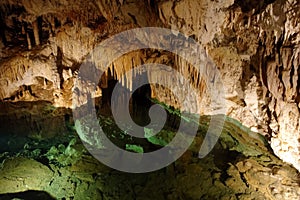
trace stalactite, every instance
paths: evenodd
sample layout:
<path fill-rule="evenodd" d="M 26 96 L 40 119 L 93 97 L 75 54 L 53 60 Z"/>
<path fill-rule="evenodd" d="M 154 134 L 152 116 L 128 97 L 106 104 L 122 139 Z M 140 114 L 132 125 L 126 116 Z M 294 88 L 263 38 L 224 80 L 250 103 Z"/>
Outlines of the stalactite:
<path fill-rule="evenodd" d="M 40 45 L 39 31 L 38 22 L 36 19 L 32 24 L 33 28 L 34 37 L 35 39 L 35 43 L 36 45 Z"/>
<path fill-rule="evenodd" d="M 32 48 L 31 40 L 28 32 L 27 31 L 26 35 L 28 47 L 29 50 L 33 49 Z"/>
<path fill-rule="evenodd" d="M 22 25 L 21 33 L 24 35 L 26 34 L 25 28 L 23 22 Z"/>
<path fill-rule="evenodd" d="M 50 15 L 46 15 L 46 20 L 48 23 L 49 29 L 48 27 L 49 37 L 53 37 L 53 35 L 55 28 L 55 24 L 54 17 L 51 16 L 53 15 L 48 14 Z"/>
<path fill-rule="evenodd" d="M 55 24 L 55 17 L 50 15 L 50 23 L 51 29 L 50 27 L 51 31 L 50 31 L 53 35 L 55 32 L 55 27 L 56 29 Z"/>

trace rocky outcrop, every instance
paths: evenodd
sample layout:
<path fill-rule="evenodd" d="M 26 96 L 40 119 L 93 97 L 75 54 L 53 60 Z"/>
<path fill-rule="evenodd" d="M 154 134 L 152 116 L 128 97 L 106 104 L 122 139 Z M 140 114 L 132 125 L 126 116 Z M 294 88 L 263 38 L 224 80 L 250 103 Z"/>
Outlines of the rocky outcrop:
<path fill-rule="evenodd" d="M 284 1 L 280 0 L 248 1 L 234 0 L 218 1 L 195 1 L 191 0 L 171 1 L 95 1 L 88 3 L 81 1 L 72 2 L 47 0 L 42 4 L 32 0 L 25 1 L 1 1 L 2 30 L 1 28 L 1 59 L 0 76 L 1 88 L 0 99 L 10 101 L 19 101 L 46 100 L 52 102 L 54 106 L 72 107 L 71 89 L 79 67 L 86 55 L 100 42 L 114 34 L 136 27 L 155 26 L 165 27 L 180 31 L 201 43 L 220 71 L 222 80 L 224 84 L 227 109 L 227 115 L 240 121 L 245 125 L 269 138 L 273 150 L 279 157 L 300 169 L 299 152 L 300 123 L 299 110 L 299 73 L 300 53 L 299 44 L 300 40 L 299 31 L 300 6 L 299 1 L 295 0 Z M 123 72 L 142 63 L 153 62 L 169 64 L 178 69 L 186 76 L 195 74 L 190 65 L 181 60 L 175 55 L 158 51 L 142 51 L 130 53 L 115 61 L 111 68 L 112 76 L 103 77 L 103 84 L 96 87 L 94 96 L 101 96 L 101 90 L 108 87 L 107 80 L 112 79 L 118 79 Z M 172 105 L 177 106 L 171 93 L 162 88 L 152 87 L 152 96 Z M 206 104 L 210 102 L 209 95 L 205 91 L 205 82 L 199 79 L 193 83 L 204 94 L 201 98 Z M 207 113 L 205 105 L 202 113 Z"/>
<path fill-rule="evenodd" d="M 40 190 L 44 190 L 53 175 L 53 173 L 49 168 L 38 162 L 34 160 L 23 158 L 16 158 L 11 160 L 7 160 L 3 166 L 3 168 L 7 169 L 6 173 L 2 173 L 1 182 L 1 193 L 11 193 L 15 191 L 21 192 L 29 190 L 33 190 L 40 187 Z M 44 178 L 37 179 L 36 174 Z"/>

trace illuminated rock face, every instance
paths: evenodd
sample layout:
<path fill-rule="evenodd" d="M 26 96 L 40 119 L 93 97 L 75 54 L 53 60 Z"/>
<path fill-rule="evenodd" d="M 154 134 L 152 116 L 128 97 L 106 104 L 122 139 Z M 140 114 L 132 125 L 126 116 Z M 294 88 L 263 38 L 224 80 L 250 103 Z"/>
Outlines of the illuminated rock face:
<path fill-rule="evenodd" d="M 9 101 L 27 101 L 44 100 L 52 102 L 55 106 L 66 107 L 72 107 L 71 89 L 78 69 L 85 56 L 95 45 L 114 34 L 136 27 L 155 26 L 171 28 L 194 38 L 204 46 L 208 54 L 219 68 L 225 88 L 227 109 L 227 114 L 240 121 L 246 126 L 269 137 L 274 152 L 285 161 L 291 163 L 300 171 L 299 149 L 300 143 L 300 118 L 299 114 L 300 98 L 299 92 L 300 84 L 299 74 L 300 70 L 300 38 L 299 34 L 300 26 L 300 8 L 299 1 L 294 0 L 284 1 L 244 1 L 240 0 L 212 1 L 205 0 L 201 1 L 186 0 L 176 1 L 110 1 L 105 3 L 99 0 L 92 3 L 81 1 L 74 2 L 49 0 L 42 3 L 31 0 L 21 2 L 1 1 L 1 35 L 0 98 Z M 107 81 L 111 79 L 118 79 L 123 72 L 141 64 L 153 62 L 172 65 L 185 75 L 198 76 L 189 65 L 176 56 L 166 52 L 142 50 L 130 53 L 114 61 L 110 68 L 111 74 L 106 77 L 102 77 L 101 84 L 96 87 L 94 96 L 101 96 L 101 90 L 108 86 Z M 152 86 L 152 96 L 179 108 L 171 93 L 162 88 Z M 205 90 L 206 83 L 201 79 L 193 83 L 196 88 L 204 94 L 201 98 L 202 102 L 209 104 L 209 95 Z M 200 113 L 209 114 L 209 110 L 204 106 Z M 78 102 L 84 103 L 84 98 L 79 96 Z"/>

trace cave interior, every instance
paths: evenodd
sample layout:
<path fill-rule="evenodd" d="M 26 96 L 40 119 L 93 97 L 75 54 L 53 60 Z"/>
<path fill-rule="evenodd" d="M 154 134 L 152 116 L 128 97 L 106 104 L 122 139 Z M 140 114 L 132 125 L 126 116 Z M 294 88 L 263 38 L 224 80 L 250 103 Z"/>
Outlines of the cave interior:
<path fill-rule="evenodd" d="M 262 0 L 244 1 L 184 0 L 173 1 L 149 0 L 94 0 L 90 1 L 54 0 L 2 0 L 0 6 L 0 199 L 66 199 L 144 199 L 281 199 L 300 199 L 300 36 L 300 0 Z M 181 39 L 180 47 L 183 52 L 194 41 L 204 47 L 205 53 L 196 54 L 210 60 L 205 63 L 207 71 L 200 71 L 190 62 L 172 52 L 162 49 L 143 48 L 127 52 L 113 60 L 102 70 L 99 62 L 89 63 L 90 54 L 102 42 L 125 31 L 143 27 L 159 27 L 171 30 L 171 34 L 157 40 L 163 47 L 164 40 L 170 40 L 172 45 Z M 143 156 L 166 148 L 171 153 L 181 150 L 179 145 L 168 146 L 174 139 L 179 138 L 180 143 L 189 143 L 187 149 L 169 163 L 159 169 L 133 173 L 116 169 L 101 162 L 89 147 L 106 149 L 99 134 L 99 127 L 118 149 Z M 151 63 L 170 66 L 184 77 L 190 85 L 186 86 L 175 75 L 167 76 L 169 68 L 150 73 L 140 70 L 139 66 Z M 224 99 L 218 99 L 227 109 L 225 113 L 212 112 L 219 109 L 210 93 L 209 84 L 219 87 L 224 86 Z M 132 136 L 133 126 L 122 120 L 123 111 L 118 108 L 125 102 L 132 122 L 145 130 L 141 138 Z M 107 55 L 112 56 L 119 47 L 121 52 L 134 41 L 143 40 L 137 35 L 119 46 L 112 41 L 111 48 L 104 49 Z M 218 138 L 205 157 L 198 156 L 204 143 L 214 137 Z M 197 90 L 196 100 L 187 92 L 190 86 Z M 165 115 L 159 112 L 150 113 L 155 105 L 164 110 Z M 147 83 L 133 90 L 139 79 L 145 79 Z M 92 127 L 91 118 L 94 114 L 97 118 L 97 128 Z M 164 86 L 164 82 L 172 82 L 176 91 Z M 146 128 L 154 122 L 154 127 L 161 127 L 156 135 L 154 128 Z M 190 132 L 195 127 L 195 134 L 189 144 Z M 85 63 L 92 65 L 86 72 L 82 69 Z M 85 75 L 95 78 L 97 82 L 89 81 Z M 119 90 L 114 97 L 115 85 L 120 85 Z M 152 38 L 146 33 L 141 38 Z M 183 40 L 177 32 L 183 33 Z M 205 80 L 205 72 L 210 79 Z M 182 104 L 184 98 L 188 103 Z M 216 76 L 215 71 L 221 71 Z M 189 112 L 195 109 L 199 112 Z"/>

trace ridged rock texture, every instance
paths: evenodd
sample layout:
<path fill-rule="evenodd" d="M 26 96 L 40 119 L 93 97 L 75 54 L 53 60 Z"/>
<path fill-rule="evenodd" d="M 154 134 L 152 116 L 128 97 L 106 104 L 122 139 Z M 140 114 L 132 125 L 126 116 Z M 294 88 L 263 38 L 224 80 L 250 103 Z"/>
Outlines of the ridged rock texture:
<path fill-rule="evenodd" d="M 285 161 L 292 164 L 300 171 L 300 81 L 299 77 L 300 69 L 300 0 L 223 0 L 219 1 L 209 0 L 196 1 L 192 0 L 167 1 L 153 0 L 144 1 L 136 0 L 114 0 L 110 1 L 100 0 L 87 1 L 49 0 L 40 1 L 36 0 L 4 0 L 0 2 L 1 12 L 0 93 L 0 99 L 7 102 L 47 100 L 57 107 L 72 108 L 72 88 L 79 68 L 86 55 L 98 44 L 105 39 L 115 34 L 132 28 L 152 26 L 169 28 L 181 32 L 197 41 L 202 45 L 218 68 L 224 85 L 227 109 L 227 115 L 238 120 L 248 127 L 268 137 L 275 154 Z M 170 53 L 157 50 L 142 50 L 126 54 L 113 62 L 109 72 L 101 80 L 101 84 L 91 87 L 94 91 L 93 96 L 101 96 L 103 89 L 107 88 L 109 80 L 117 80 L 124 72 L 141 64 L 154 62 L 168 64 L 177 69 L 185 76 L 193 76 L 195 87 L 203 92 L 202 101 L 209 103 L 209 95 L 205 91 L 205 83 L 197 74 L 190 65 L 177 56 Z M 152 96 L 168 104 L 179 107 L 170 92 L 158 86 L 152 86 Z M 200 114 L 211 114 L 204 107 Z M 183 90 L 175 92 L 179 95 L 186 95 Z M 77 100 L 84 103 L 84 98 Z M 131 84 L 128 79 L 127 88 Z"/>

